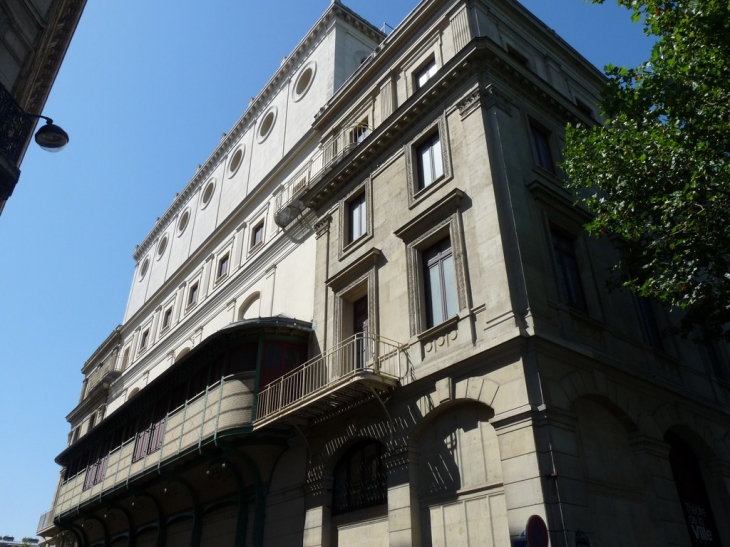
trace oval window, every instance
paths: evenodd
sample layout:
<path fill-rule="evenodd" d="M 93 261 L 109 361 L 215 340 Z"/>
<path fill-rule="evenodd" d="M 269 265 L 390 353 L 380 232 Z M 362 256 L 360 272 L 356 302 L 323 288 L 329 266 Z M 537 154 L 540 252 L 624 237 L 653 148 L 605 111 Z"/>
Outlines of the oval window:
<path fill-rule="evenodd" d="M 293 93 L 295 102 L 301 99 L 308 91 L 314 79 L 316 68 L 316 63 L 309 63 L 300 73 L 295 83 Z"/>
<path fill-rule="evenodd" d="M 189 222 L 190 214 L 189 210 L 186 209 L 182 214 L 178 223 L 178 235 L 181 235 L 185 230 Z"/>
<path fill-rule="evenodd" d="M 140 270 L 140 279 L 144 278 L 148 270 L 149 266 L 149 258 L 145 258 L 145 259 L 142 264 Z"/>
<path fill-rule="evenodd" d="M 215 183 L 212 179 L 204 189 L 202 197 L 202 205 L 203 207 L 207 206 L 211 199 L 213 195 L 215 187 Z"/>
<path fill-rule="evenodd" d="M 245 152 L 245 148 L 242 146 L 235 151 L 229 163 L 229 177 L 232 177 L 237 171 L 241 165 Z"/>
<path fill-rule="evenodd" d="M 259 143 L 265 140 L 271 132 L 275 122 L 276 116 L 276 109 L 272 108 L 265 114 L 261 123 L 259 127 Z"/>
<path fill-rule="evenodd" d="M 158 257 L 162 257 L 166 249 L 168 242 L 168 238 L 166 234 L 161 240 L 158 246 L 157 252 L 158 256 Z"/>

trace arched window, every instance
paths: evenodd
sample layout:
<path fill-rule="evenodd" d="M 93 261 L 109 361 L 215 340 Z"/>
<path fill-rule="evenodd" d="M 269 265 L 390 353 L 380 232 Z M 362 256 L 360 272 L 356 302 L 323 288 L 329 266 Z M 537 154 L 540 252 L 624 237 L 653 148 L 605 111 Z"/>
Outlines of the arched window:
<path fill-rule="evenodd" d="M 383 445 L 377 441 L 370 439 L 359 442 L 348 450 L 335 467 L 334 476 L 332 512 L 338 514 L 382 504 L 387 502 L 387 479 L 382 459 L 383 453 Z"/>

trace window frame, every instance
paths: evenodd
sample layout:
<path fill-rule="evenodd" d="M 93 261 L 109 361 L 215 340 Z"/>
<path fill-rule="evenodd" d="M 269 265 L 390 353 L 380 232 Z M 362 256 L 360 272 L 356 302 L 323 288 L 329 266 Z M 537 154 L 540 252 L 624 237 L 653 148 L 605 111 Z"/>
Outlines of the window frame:
<path fill-rule="evenodd" d="M 138 353 L 142 353 L 147 350 L 149 346 L 150 332 L 150 328 L 148 327 L 141 331 L 139 344 Z"/>
<path fill-rule="evenodd" d="M 404 241 L 406 248 L 410 332 L 412 337 L 427 337 L 432 330 L 439 330 L 439 326 L 449 324 L 461 315 L 462 311 L 469 308 L 470 302 L 466 264 L 466 257 L 460 206 L 464 193 L 458 189 L 454 189 L 440 200 L 400 228 L 395 231 L 395 235 Z M 439 324 L 429 327 L 427 320 L 423 256 L 423 252 L 447 237 L 450 239 L 454 265 L 454 275 L 458 310 L 455 315 Z"/>
<path fill-rule="evenodd" d="M 417 92 L 426 86 L 431 79 L 437 74 L 439 67 L 436 61 L 435 55 L 431 55 L 427 60 L 419 65 L 418 68 L 414 69 L 412 73 L 414 92 Z M 425 80 L 421 81 L 425 76 Z"/>
<path fill-rule="evenodd" d="M 449 310 L 449 301 L 454 302 L 458 309 L 458 299 L 455 281 L 455 271 L 453 249 L 449 235 L 421 251 L 421 263 L 423 270 L 423 279 L 425 322 L 426 330 L 442 324 L 457 315 L 460 310 Z M 452 269 L 453 284 L 447 284 L 447 267 Z M 431 272 L 435 270 L 437 274 L 438 287 L 433 287 Z M 434 298 L 435 293 L 439 295 L 440 310 L 437 310 L 437 305 Z M 426 258 L 428 254 L 434 251 L 437 253 L 431 258 Z M 440 311 L 440 320 L 436 322 L 436 311 Z M 444 266 L 450 260 L 451 266 Z M 447 247 L 443 246 L 447 241 Z"/>
<path fill-rule="evenodd" d="M 361 248 L 364 243 L 372 239 L 373 235 L 373 214 L 372 191 L 372 178 L 368 177 L 355 187 L 340 200 L 339 209 L 339 247 L 338 258 L 341 260 L 356 249 Z M 364 203 L 365 213 L 364 217 L 363 233 L 356 238 L 352 238 L 352 226 L 351 222 L 352 204 L 362 196 L 364 199 Z"/>
<path fill-rule="evenodd" d="M 404 145 L 404 155 L 406 159 L 406 172 L 408 191 L 409 208 L 413 208 L 423 200 L 452 180 L 453 176 L 448 126 L 445 114 L 443 114 L 425 126 Z M 421 185 L 418 151 L 420 147 L 434 137 L 434 135 L 438 135 L 441 156 L 442 174 L 425 186 Z"/>
<path fill-rule="evenodd" d="M 251 253 L 263 246 L 265 238 L 265 219 L 261 219 L 252 226 L 249 238 L 249 253 Z M 257 232 L 261 234 L 261 238 L 256 242 L 256 236 Z"/>
<path fill-rule="evenodd" d="M 556 153 L 556 148 L 554 144 L 554 132 L 549 129 L 544 125 L 538 122 L 534 118 L 529 117 L 528 123 L 530 146 L 535 167 L 548 174 L 555 177 L 560 176 L 557 167 L 556 158 L 560 160 L 560 155 Z"/>
<path fill-rule="evenodd" d="M 172 325 L 172 320 L 173 308 L 174 307 L 170 306 L 163 310 L 161 320 L 161 332 L 167 331 Z"/>
<path fill-rule="evenodd" d="M 228 277 L 230 271 L 230 267 L 231 257 L 230 252 L 226 252 L 219 259 L 217 263 L 216 272 L 216 282 Z"/>
<path fill-rule="evenodd" d="M 188 285 L 187 292 L 186 304 L 186 308 L 191 308 L 197 304 L 198 302 L 200 291 L 200 284 L 198 280 Z"/>
<path fill-rule="evenodd" d="M 572 310 L 589 315 L 588 301 L 582 276 L 578 255 L 576 248 L 577 238 L 571 234 L 551 224 L 549 234 L 555 275 L 560 301 Z"/>

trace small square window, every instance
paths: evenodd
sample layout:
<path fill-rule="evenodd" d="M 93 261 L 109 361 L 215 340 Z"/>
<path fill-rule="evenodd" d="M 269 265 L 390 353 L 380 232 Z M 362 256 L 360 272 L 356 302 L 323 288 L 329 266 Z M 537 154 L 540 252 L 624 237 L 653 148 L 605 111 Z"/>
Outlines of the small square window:
<path fill-rule="evenodd" d="M 188 306 L 192 306 L 196 303 L 198 298 L 199 286 L 197 282 L 190 286 L 188 294 Z"/>
<path fill-rule="evenodd" d="M 425 188 L 437 180 L 444 176 L 444 171 L 442 153 L 439 133 L 436 132 L 416 147 L 416 156 L 418 175 L 418 183 L 419 189 Z"/>
<path fill-rule="evenodd" d="M 414 73 L 414 77 L 415 89 L 418 90 L 422 88 L 437 72 L 437 66 L 434 58 L 429 61 L 421 68 Z"/>
<path fill-rule="evenodd" d="M 164 313 L 163 315 L 162 324 L 162 330 L 166 330 L 167 329 L 171 326 L 172 314 L 172 308 L 168 308 Z"/>
<path fill-rule="evenodd" d="M 439 324 L 452 317 L 458 313 L 458 299 L 457 295 L 454 262 L 450 238 L 448 236 L 422 252 L 422 257 L 424 273 L 424 283 L 426 319 L 426 327 L 429 328 Z"/>
<path fill-rule="evenodd" d="M 149 329 L 147 329 L 142 333 L 140 343 L 140 351 L 142 351 L 146 349 L 149 341 Z"/>
<path fill-rule="evenodd" d="M 220 279 L 224 277 L 228 274 L 229 266 L 229 254 L 226 254 L 219 260 L 218 265 L 217 275 L 217 279 Z"/>
<path fill-rule="evenodd" d="M 507 50 L 508 54 L 520 64 L 524 65 L 529 67 L 529 62 L 528 58 L 525 54 L 518 50 L 508 45 Z"/>
<path fill-rule="evenodd" d="M 354 242 L 367 233 L 367 216 L 366 193 L 362 192 L 347 204 L 348 224 L 348 243 Z"/>
<path fill-rule="evenodd" d="M 531 124 L 530 128 L 533 146 L 538 165 L 553 175 L 557 174 L 550 146 L 550 134 L 545 130 L 533 124 Z"/>
<path fill-rule="evenodd" d="M 558 281 L 560 289 L 561 297 L 565 303 L 572 308 L 587 313 L 587 305 L 580 275 L 580 271 L 573 240 L 564 234 L 553 229 L 551 232 L 551 237 L 557 272 Z"/>
<path fill-rule="evenodd" d="M 264 233 L 264 225 L 263 220 L 253 228 L 251 234 L 251 243 L 250 247 L 254 248 L 263 243 Z"/>

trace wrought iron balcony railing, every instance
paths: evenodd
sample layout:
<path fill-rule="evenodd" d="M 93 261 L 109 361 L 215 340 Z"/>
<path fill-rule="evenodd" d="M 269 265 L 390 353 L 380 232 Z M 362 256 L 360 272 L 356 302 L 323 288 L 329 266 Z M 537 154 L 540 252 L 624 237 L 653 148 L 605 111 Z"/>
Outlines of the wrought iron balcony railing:
<path fill-rule="evenodd" d="M 211 386 L 178 408 L 168 413 L 161 422 L 135 436 L 88 466 L 61 484 L 51 513 L 61 515 L 121 485 L 127 485 L 129 481 L 149 470 L 158 468 L 171 459 L 211 439 L 215 439 L 228 429 L 237 428 L 251 424 L 253 400 L 254 373 L 243 373 L 229 376 Z M 50 526 L 43 519 L 54 518 L 43 515 L 40 525 Z"/>
<path fill-rule="evenodd" d="M 34 120 L 28 117 L 16 102 L 10 92 L 0 83 L 0 152 L 7 160 L 16 166 L 20 159 L 25 144 L 31 131 Z"/>
<path fill-rule="evenodd" d="M 379 336 L 359 333 L 353 336 L 321 355 L 312 359 L 264 387 L 258 393 L 254 430 L 283 418 L 298 420 L 316 417 L 345 404 L 349 403 L 374 389 L 381 391 L 392 389 L 403 376 L 407 364 L 404 348 L 395 342 Z"/>
<path fill-rule="evenodd" d="M 275 220 L 278 225 L 284 227 L 303 210 L 304 206 L 299 199 L 300 195 L 317 181 L 319 177 L 336 164 L 350 151 L 359 145 L 371 132 L 371 128 L 364 124 L 357 124 L 346 128 L 326 141 L 306 164 L 282 185 L 282 189 L 276 198 L 275 207 Z"/>

